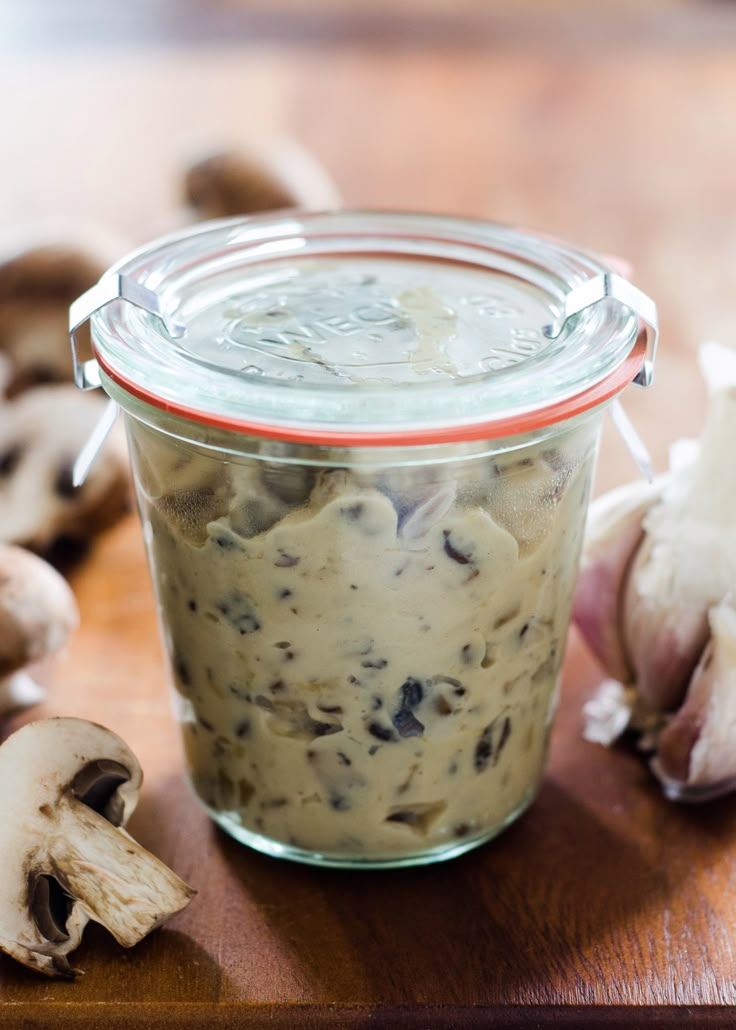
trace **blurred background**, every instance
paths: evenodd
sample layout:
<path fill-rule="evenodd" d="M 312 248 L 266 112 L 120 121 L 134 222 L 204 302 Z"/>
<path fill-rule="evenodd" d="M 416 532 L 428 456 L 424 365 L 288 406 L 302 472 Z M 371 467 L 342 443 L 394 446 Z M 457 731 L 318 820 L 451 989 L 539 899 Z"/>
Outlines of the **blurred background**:
<path fill-rule="evenodd" d="M 125 246 L 135 245 L 182 222 L 182 174 L 192 159 L 222 147 L 265 146 L 275 137 L 292 136 L 312 151 L 333 176 L 347 205 L 463 213 L 533 227 L 596 250 L 620 255 L 633 265 L 635 281 L 658 302 L 663 326 L 657 385 L 651 392 L 627 391 L 627 406 L 662 468 L 669 439 L 698 429 L 704 396 L 692 363 L 696 344 L 707 337 L 736 342 L 736 186 L 736 5 L 725 0 L 589 0 L 184 0 L 1 0 L 0 5 L 0 139 L 0 230 L 15 237 L 30 223 L 62 214 L 71 223 L 92 222 L 117 234 Z M 631 462 L 618 444 L 606 443 L 598 488 L 633 474 Z"/>

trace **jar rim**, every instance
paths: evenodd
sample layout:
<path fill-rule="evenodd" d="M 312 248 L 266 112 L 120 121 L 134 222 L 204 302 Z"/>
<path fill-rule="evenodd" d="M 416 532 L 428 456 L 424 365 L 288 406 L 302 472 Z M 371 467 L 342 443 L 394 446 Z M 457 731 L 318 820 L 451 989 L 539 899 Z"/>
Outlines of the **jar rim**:
<path fill-rule="evenodd" d="M 568 419 L 608 401 L 639 375 L 647 357 L 647 344 L 634 303 L 639 292 L 627 282 L 623 303 L 609 286 L 618 278 L 601 259 L 542 235 L 481 220 L 401 212 L 349 211 L 314 213 L 288 212 L 214 221 L 158 239 L 121 259 L 108 273 L 134 281 L 159 300 L 159 314 L 115 300 L 91 315 L 93 352 L 100 369 L 128 395 L 185 420 L 249 435 L 333 446 L 395 446 L 489 439 L 533 431 Z M 402 381 L 370 377 L 376 362 L 347 375 L 342 367 L 333 380 L 321 375 L 311 338 L 312 323 L 303 322 L 299 304 L 311 311 L 321 290 L 327 299 L 318 342 L 340 356 L 369 336 L 347 306 L 366 299 L 393 320 L 380 345 L 404 346 L 410 358 L 392 362 Z M 272 296 L 283 297 L 297 310 L 295 328 L 279 333 L 263 330 L 264 307 Z M 440 284 L 423 309 L 416 305 L 404 319 L 401 298 L 420 296 L 424 280 Z M 237 368 L 233 363 L 254 352 L 267 371 Z M 409 360 L 430 339 L 432 368 Z M 223 334 L 220 321 L 233 313 L 248 318 Z M 467 365 L 455 376 L 443 364 L 446 355 Z M 188 327 L 182 344 L 168 329 L 176 321 Z M 474 296 L 495 297 L 477 317 Z M 307 360 L 295 355 L 295 345 L 307 352 Z M 340 289 L 329 289 L 340 276 Z M 370 293 L 360 293 L 370 279 Z"/>

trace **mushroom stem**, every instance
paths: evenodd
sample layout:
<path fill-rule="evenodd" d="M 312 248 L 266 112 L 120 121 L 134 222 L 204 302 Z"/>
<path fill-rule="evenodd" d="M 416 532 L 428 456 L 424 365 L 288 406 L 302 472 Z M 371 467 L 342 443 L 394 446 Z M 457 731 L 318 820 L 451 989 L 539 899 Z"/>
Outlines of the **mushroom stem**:
<path fill-rule="evenodd" d="M 121 828 L 115 827 L 102 816 L 68 793 L 59 800 L 54 820 L 53 839 L 48 845 L 51 874 L 91 919 L 104 925 L 122 946 L 130 948 L 166 919 L 186 906 L 195 892 L 165 865 L 140 845 Z"/>
<path fill-rule="evenodd" d="M 31 707 L 42 702 L 45 698 L 45 691 L 27 672 L 19 671 L 0 680 L 0 716 L 8 715 L 16 711 Z"/>

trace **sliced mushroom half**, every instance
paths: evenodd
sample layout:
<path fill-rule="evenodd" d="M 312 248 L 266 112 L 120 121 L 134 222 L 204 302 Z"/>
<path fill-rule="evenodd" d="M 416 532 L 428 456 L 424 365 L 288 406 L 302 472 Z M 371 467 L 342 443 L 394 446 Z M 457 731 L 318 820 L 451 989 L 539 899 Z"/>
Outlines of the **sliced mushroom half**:
<path fill-rule="evenodd" d="M 124 741 L 103 727 L 81 719 L 59 718 L 28 724 L 4 741 L 0 752 L 0 948 L 30 968 L 51 977 L 71 978 L 76 974 L 67 957 L 79 944 L 85 926 L 91 919 L 105 926 L 122 946 L 129 948 L 187 904 L 195 892 L 122 829 L 136 805 L 142 779 L 141 766 Z"/>

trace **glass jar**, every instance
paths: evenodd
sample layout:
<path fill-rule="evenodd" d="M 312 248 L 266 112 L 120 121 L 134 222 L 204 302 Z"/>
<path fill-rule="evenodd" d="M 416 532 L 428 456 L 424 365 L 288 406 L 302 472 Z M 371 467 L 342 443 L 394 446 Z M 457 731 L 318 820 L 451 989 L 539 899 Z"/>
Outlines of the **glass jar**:
<path fill-rule="evenodd" d="M 486 223 L 417 215 L 362 213 L 286 214 L 211 223 L 156 242 L 121 261 L 77 306 L 74 324 L 91 313 L 95 358 L 77 367 L 81 385 L 101 385 L 125 412 L 138 501 L 191 785 L 212 818 L 237 839 L 269 854 L 324 865 L 367 867 L 412 865 L 449 858 L 489 840 L 527 808 L 543 775 L 602 414 L 609 400 L 633 379 L 650 376 L 652 354 L 640 329 L 640 314 L 655 326 L 652 303 L 598 260 L 554 241 Z"/>

